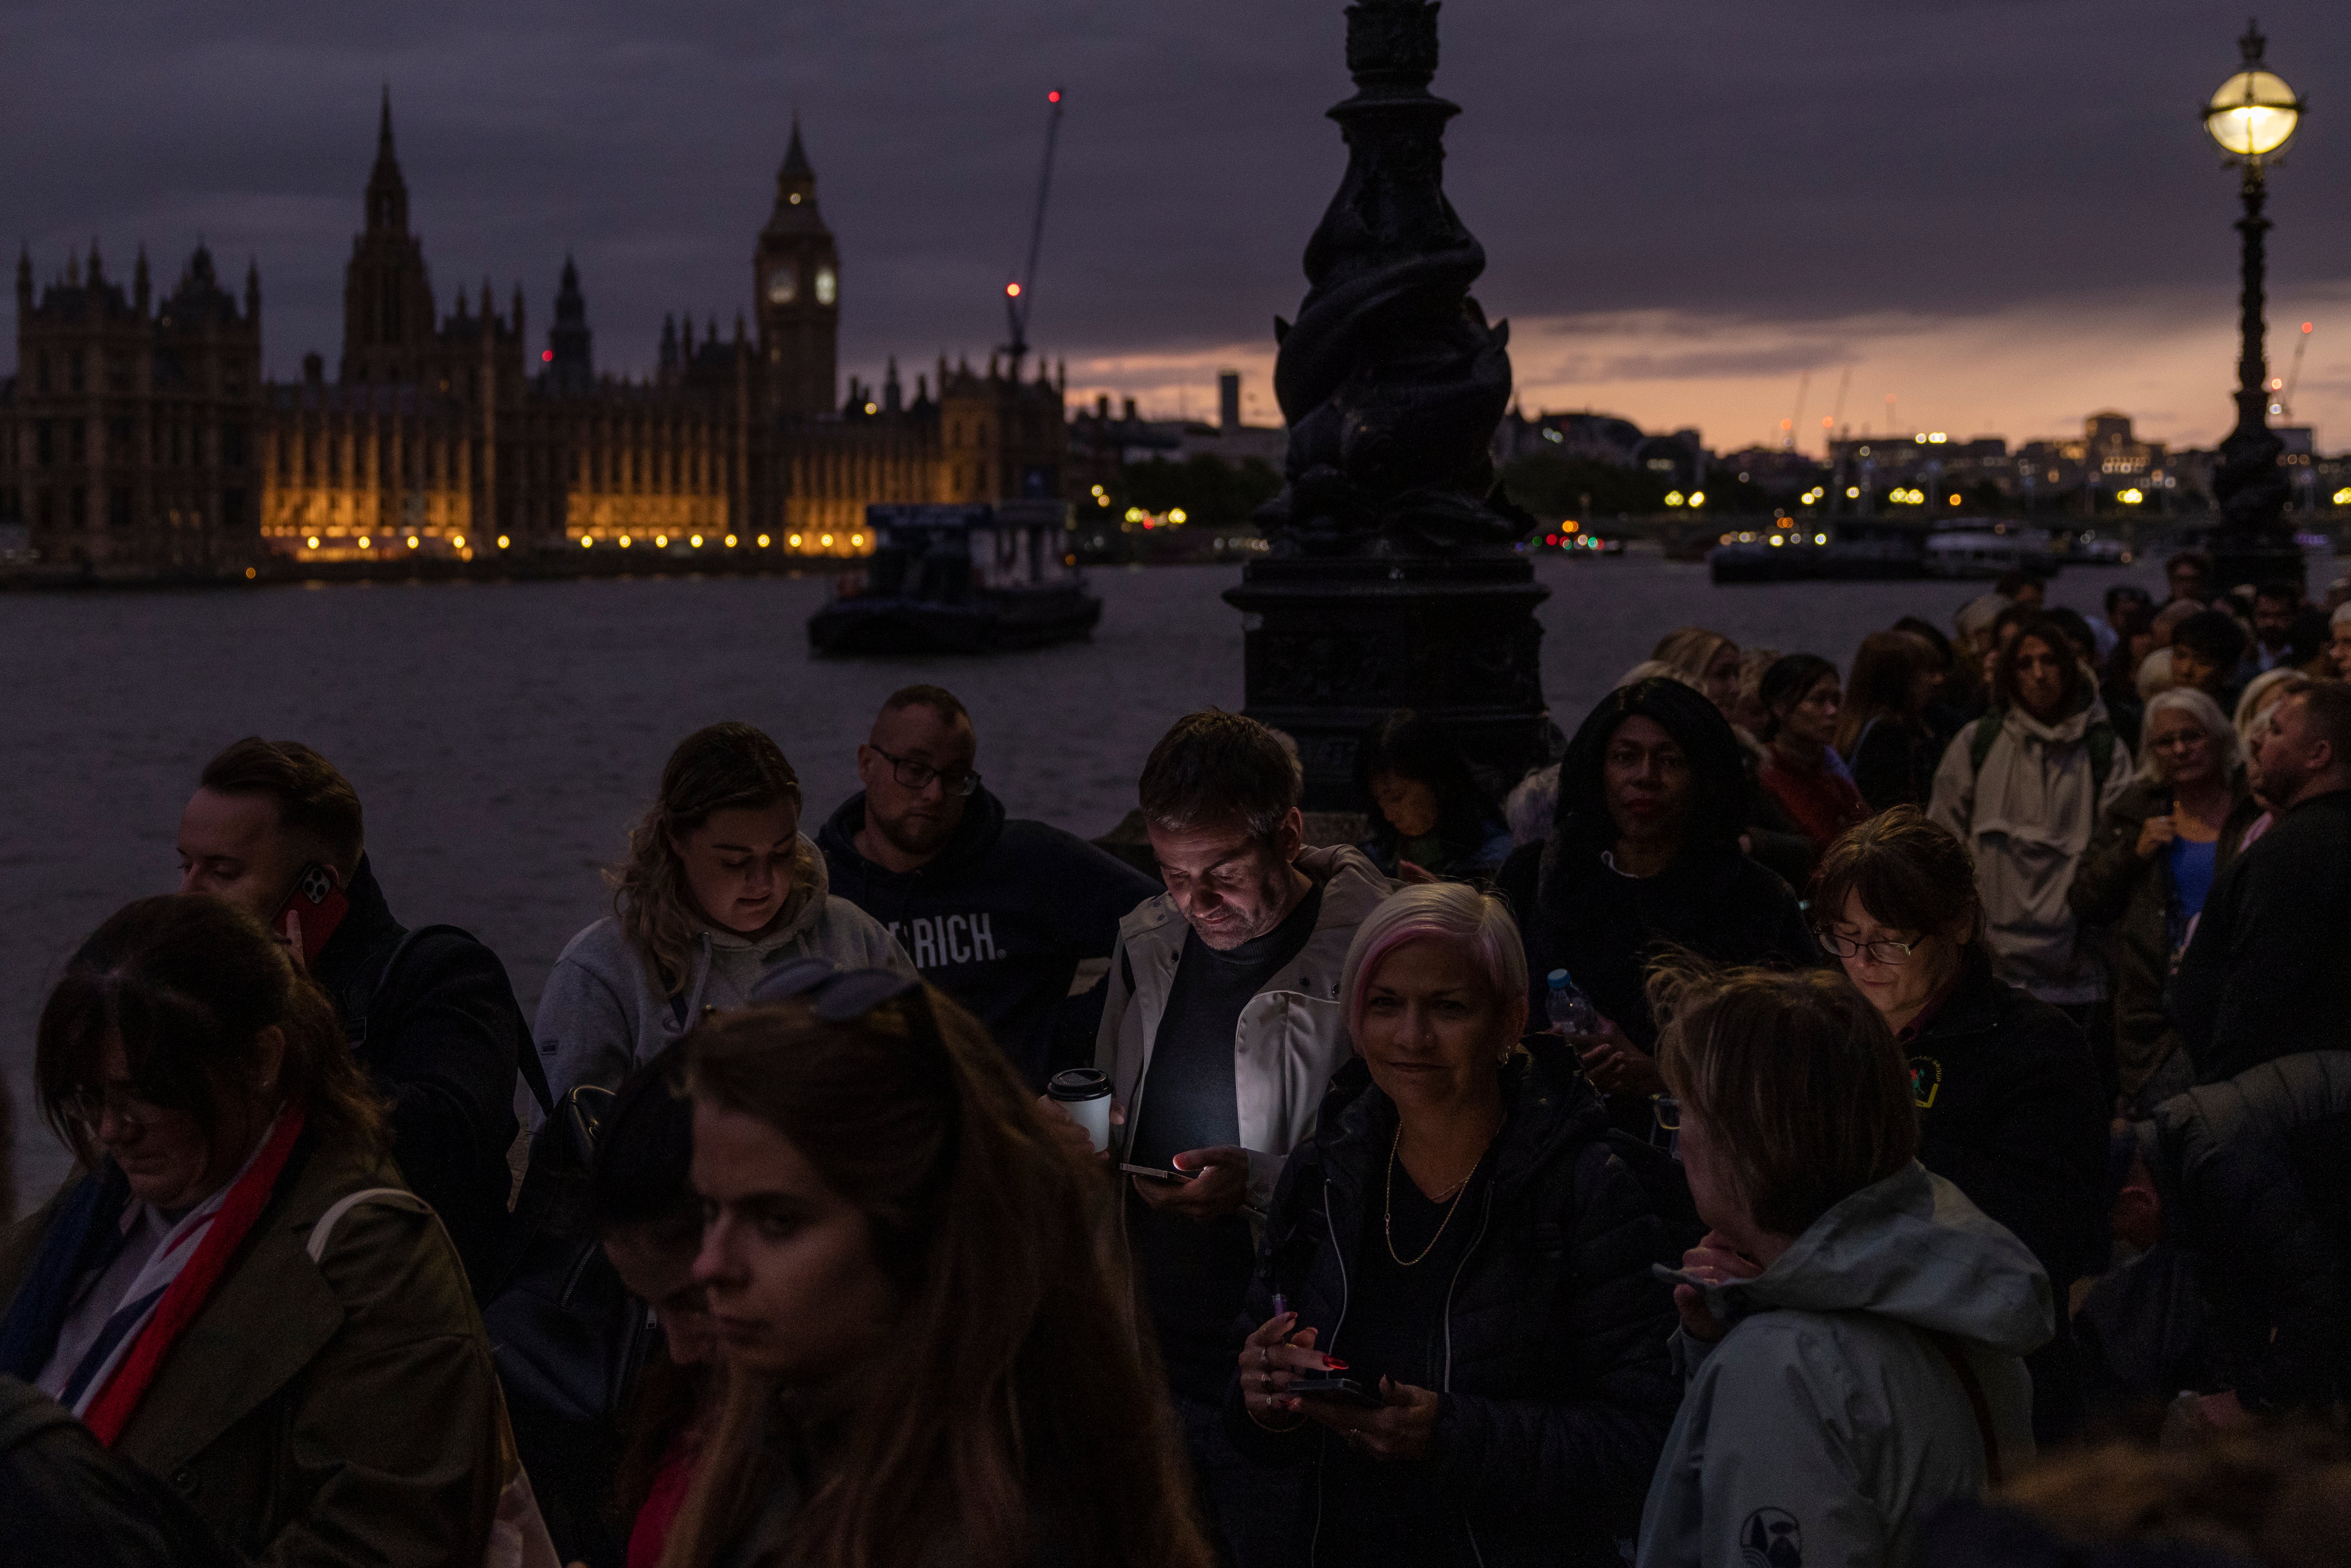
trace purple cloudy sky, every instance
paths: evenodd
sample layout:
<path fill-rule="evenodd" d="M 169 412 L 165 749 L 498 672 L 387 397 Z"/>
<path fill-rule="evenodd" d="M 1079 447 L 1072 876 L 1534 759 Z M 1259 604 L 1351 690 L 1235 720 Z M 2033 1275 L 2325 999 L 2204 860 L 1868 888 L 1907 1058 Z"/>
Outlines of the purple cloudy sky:
<path fill-rule="evenodd" d="M 1137 395 L 1150 410 L 1204 412 L 1220 365 L 1246 371 L 1256 421 L 1271 421 L 1270 317 L 1296 307 L 1299 253 L 1343 165 L 1326 107 L 1346 94 L 1338 0 L 881 0 L 775 5 L 558 3 L 202 5 L 14 0 L 1 12 L 1 239 L 28 241 L 42 278 L 95 237 L 121 269 L 141 240 L 170 276 L 202 233 L 233 270 L 260 259 L 269 365 L 288 376 L 307 349 L 338 350 L 341 274 L 373 145 L 377 91 L 392 83 L 402 159 L 437 288 L 524 286 L 537 337 L 567 247 L 580 258 L 602 367 L 642 373 L 667 310 L 731 318 L 749 298 L 748 258 L 797 104 L 843 259 L 843 373 L 985 350 L 1002 334 L 998 289 L 1023 246 L 1049 86 L 1070 95 L 1031 338 L 1071 362 L 1071 390 Z M 2171 0 L 1755 5 L 1752 0 L 1453 0 L 1437 89 L 1465 107 L 1449 137 L 1448 189 L 1492 258 L 1480 298 L 1515 323 L 1518 377 L 1527 407 L 1615 409 L 1655 427 L 1694 423 L 1723 448 L 1770 437 L 1812 372 L 1802 421 L 1813 443 L 1844 383 L 1846 423 L 2046 435 L 2111 404 L 2169 440 L 2210 442 L 2229 420 L 2234 193 L 2195 110 L 2233 65 L 2241 12 Z M 2351 443 L 2351 35 L 2339 0 L 2294 0 L 2264 12 L 2272 64 L 2314 99 L 2314 115 L 2273 185 L 2273 356 L 2282 375 L 2294 328 L 2315 324 L 2294 410 L 2328 451 Z M 13 299 L 0 298 L 0 334 L 13 346 Z"/>

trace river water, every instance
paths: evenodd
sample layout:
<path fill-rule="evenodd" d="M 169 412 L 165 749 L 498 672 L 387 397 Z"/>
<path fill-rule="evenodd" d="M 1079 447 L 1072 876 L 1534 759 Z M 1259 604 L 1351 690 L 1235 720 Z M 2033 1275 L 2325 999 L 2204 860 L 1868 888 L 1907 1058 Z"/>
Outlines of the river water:
<path fill-rule="evenodd" d="M 17 1191 L 27 1205 L 47 1195 L 67 1161 L 26 1109 L 34 1025 L 47 988 L 74 945 L 125 900 L 175 885 L 175 824 L 204 761 L 244 734 L 306 740 L 339 764 L 364 800 L 372 861 L 395 910 L 408 925 L 449 921 L 471 928 L 502 954 L 528 1010 L 563 943 L 608 905 L 599 869 L 614 861 L 674 741 L 706 722 L 746 719 L 777 737 L 800 773 L 813 823 L 854 789 L 853 752 L 883 695 L 917 679 L 949 685 L 972 709 L 981 738 L 979 767 L 1011 812 L 1098 835 L 1132 808 L 1140 764 L 1171 721 L 1202 706 L 1240 706 L 1239 617 L 1218 598 L 1238 568 L 1110 569 L 1092 574 L 1106 610 L 1092 643 L 990 659 L 814 661 L 802 630 L 830 579 L 707 579 L 271 588 L 259 591 L 0 595 L 0 685 L 8 722 L 0 741 L 0 1059 L 16 1110 Z M 1817 652 L 1844 664 L 1861 636 L 1912 612 L 1942 623 L 1982 585 L 1925 582 L 1712 586 L 1703 567 L 1637 556 L 1543 561 L 1543 683 L 1554 715 L 1566 731 L 1671 626 L 1704 623 L 1748 644 Z M 2092 612 L 2106 586 L 2155 579 L 2146 567 L 2064 573 L 2052 600 Z"/>

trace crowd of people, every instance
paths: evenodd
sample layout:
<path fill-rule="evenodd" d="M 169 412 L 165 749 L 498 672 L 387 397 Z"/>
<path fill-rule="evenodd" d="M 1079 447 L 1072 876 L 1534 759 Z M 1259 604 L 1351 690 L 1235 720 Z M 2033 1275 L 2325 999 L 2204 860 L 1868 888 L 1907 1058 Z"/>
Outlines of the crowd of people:
<path fill-rule="evenodd" d="M 2192 552 L 2168 563 L 2168 603 L 2119 587 L 2086 619 L 2018 573 L 1939 626 L 1914 617 L 1864 638 L 1849 664 L 1676 629 L 1523 779 L 1486 777 L 1429 716 L 1387 714 L 1357 747 L 1360 843 L 1312 842 L 1295 746 L 1257 720 L 1211 708 L 1176 722 L 1141 770 L 1135 833 L 1095 842 L 1008 813 L 982 779 L 974 716 L 936 685 L 893 693 L 856 752 L 860 791 L 814 824 L 784 748 L 749 725 L 716 724 L 680 741 L 612 869 L 613 909 L 565 946 L 529 1018 L 495 953 L 455 925 L 403 926 L 369 855 L 360 796 L 329 759 L 296 741 L 237 740 L 202 770 L 179 825 L 180 892 L 127 904 L 75 952 L 39 1018 L 31 1111 L 76 1157 L 67 1184 L 0 1237 L 0 1508 L 11 1560 L 40 1564 L 944 1565 L 1739 1564 L 2125 1561 L 2324 1563 L 2351 1537 L 2351 1325 L 2343 1321 L 2351 1164 L 2351 1024 L 2336 967 L 2351 922 L 2351 603 L 2279 582 L 2228 596 Z"/>

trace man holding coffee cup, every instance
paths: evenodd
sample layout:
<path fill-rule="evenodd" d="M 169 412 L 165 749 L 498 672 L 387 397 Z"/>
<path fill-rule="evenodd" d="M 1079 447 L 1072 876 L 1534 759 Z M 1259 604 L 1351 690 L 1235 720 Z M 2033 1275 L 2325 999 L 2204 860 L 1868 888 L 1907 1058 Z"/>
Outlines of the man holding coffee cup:
<path fill-rule="evenodd" d="M 1338 995 L 1345 955 L 1359 923 L 1397 887 L 1353 847 L 1304 850 L 1298 764 L 1272 729 L 1244 716 L 1211 709 L 1181 719 L 1155 747 L 1140 781 L 1141 808 L 1166 889 L 1121 921 L 1094 1061 L 1110 1084 L 1111 1155 L 1131 1176 L 1127 1239 L 1193 1457 L 1224 1530 L 1237 1527 L 1232 1489 L 1255 1483 L 1222 1438 L 1217 1421 L 1236 1344 L 1232 1332 L 1255 1261 L 1250 1214 L 1263 1210 L 1290 1150 L 1311 1134 L 1327 1082 L 1352 1052 Z M 1072 1140 L 1092 1141 L 1063 1106 L 1091 1086 L 1060 1082 L 1042 1103 Z"/>

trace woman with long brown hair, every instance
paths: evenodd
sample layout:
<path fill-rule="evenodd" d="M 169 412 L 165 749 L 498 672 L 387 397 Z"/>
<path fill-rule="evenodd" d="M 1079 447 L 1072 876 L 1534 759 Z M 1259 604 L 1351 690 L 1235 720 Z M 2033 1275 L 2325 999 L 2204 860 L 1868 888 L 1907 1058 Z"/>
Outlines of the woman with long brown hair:
<path fill-rule="evenodd" d="M 876 966 L 914 976 L 913 966 L 890 933 L 848 900 L 830 897 L 825 859 L 799 829 L 803 800 L 796 772 L 774 740 L 748 725 L 731 722 L 709 726 L 681 741 L 664 768 L 658 796 L 630 834 L 628 856 L 612 873 L 614 913 L 575 936 L 549 975 L 534 1027 L 551 1090 L 559 1099 L 583 1082 L 611 1089 L 683 1035 L 711 1009 L 741 1006 L 768 967 L 790 958 L 817 957 L 846 967 Z"/>
<path fill-rule="evenodd" d="M 373 1563 L 426 1568 L 480 1562 L 509 1464 L 490 1352 L 456 1255 L 433 1212 L 399 1186 L 384 1115 L 322 992 L 296 971 L 284 947 L 250 912 L 209 894 L 141 899 L 111 916 L 69 961 L 39 1020 L 33 1079 L 44 1116 L 81 1167 L 45 1207 L 0 1236 L 0 1369 L 57 1400 L 113 1451 L 167 1479 L 244 1561 L 344 1561 L 356 1542 Z"/>
<path fill-rule="evenodd" d="M 1113 1187 L 1045 1128 L 1014 1071 L 971 1015 L 921 983 L 874 970 L 831 976 L 809 964 L 810 979 L 775 975 L 761 991 L 797 996 L 705 1020 L 685 1044 L 694 1116 L 693 1178 L 707 1217 L 696 1265 L 730 1375 L 726 1399 L 663 1558 L 664 1568 L 899 1568 L 933 1563 L 993 1568 L 1047 1563 L 1131 1568 L 1207 1568 L 1209 1554 L 1190 1509 L 1162 1379 L 1134 1339 L 1128 1283 L 1112 1235 Z"/>
<path fill-rule="evenodd" d="M 1940 759 L 1943 741 L 1924 717 L 1940 680 L 1941 663 L 1929 644 L 1912 633 L 1896 630 L 1865 636 L 1855 657 L 1833 743 L 1850 768 L 1854 782 L 1872 812 L 1902 805 L 1924 807 L 1931 796 L 1935 770 Z"/>

